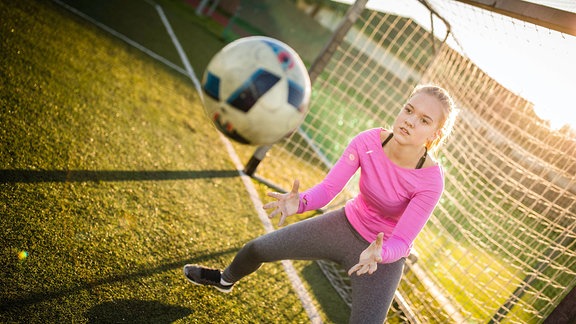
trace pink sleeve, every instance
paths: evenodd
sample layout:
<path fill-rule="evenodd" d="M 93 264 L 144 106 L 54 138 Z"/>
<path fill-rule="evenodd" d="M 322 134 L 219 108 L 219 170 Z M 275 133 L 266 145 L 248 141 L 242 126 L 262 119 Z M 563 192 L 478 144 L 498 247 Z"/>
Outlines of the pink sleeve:
<path fill-rule="evenodd" d="M 382 252 L 382 263 L 391 263 L 396 261 L 403 257 L 407 257 L 411 248 L 413 242 L 428 220 L 440 198 L 443 190 L 443 180 L 441 176 L 435 183 L 429 183 L 425 184 L 429 189 L 422 190 L 416 193 L 409 203 L 388 240 L 384 242 Z"/>
<path fill-rule="evenodd" d="M 322 182 L 300 194 L 300 203 L 298 213 L 318 209 L 325 206 L 336 197 L 359 168 L 359 161 L 357 151 L 357 146 L 359 135 L 352 140 L 339 159 L 329 172 Z"/>

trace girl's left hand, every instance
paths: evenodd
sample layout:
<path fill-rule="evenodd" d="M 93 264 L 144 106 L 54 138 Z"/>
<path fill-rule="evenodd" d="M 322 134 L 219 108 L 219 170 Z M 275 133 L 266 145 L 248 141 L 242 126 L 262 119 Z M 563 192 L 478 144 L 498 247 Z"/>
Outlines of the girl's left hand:
<path fill-rule="evenodd" d="M 360 255 L 358 264 L 352 267 L 347 273 L 351 276 L 355 271 L 357 275 L 361 275 L 366 273 L 370 274 L 374 273 L 377 269 L 377 264 L 382 261 L 381 255 L 383 243 L 383 233 L 379 233 L 375 241 L 370 244 Z"/>

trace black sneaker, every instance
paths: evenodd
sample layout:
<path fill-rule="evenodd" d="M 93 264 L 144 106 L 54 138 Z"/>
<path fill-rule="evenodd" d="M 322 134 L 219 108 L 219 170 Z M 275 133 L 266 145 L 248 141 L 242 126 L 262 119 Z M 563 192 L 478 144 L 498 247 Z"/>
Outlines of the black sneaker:
<path fill-rule="evenodd" d="M 221 277 L 221 272 L 216 269 L 205 268 L 204 266 L 188 264 L 183 267 L 184 274 L 189 281 L 197 285 L 206 285 L 214 287 L 221 292 L 226 293 L 230 293 L 233 287 L 233 284 L 227 285 L 223 285 L 220 283 Z"/>

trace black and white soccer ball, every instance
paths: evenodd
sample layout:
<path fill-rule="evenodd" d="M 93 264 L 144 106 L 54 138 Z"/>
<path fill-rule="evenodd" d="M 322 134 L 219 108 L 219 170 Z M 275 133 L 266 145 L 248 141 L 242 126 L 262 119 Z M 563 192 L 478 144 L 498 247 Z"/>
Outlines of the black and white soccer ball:
<path fill-rule="evenodd" d="M 229 138 L 243 144 L 258 145 L 272 144 L 284 138 L 296 129 L 303 121 L 308 111 L 311 91 L 311 82 L 305 66 L 298 54 L 286 44 L 273 38 L 258 36 L 252 36 L 239 39 L 227 45 L 212 58 L 204 73 L 202 81 L 202 90 L 204 94 L 204 110 L 217 129 Z"/>

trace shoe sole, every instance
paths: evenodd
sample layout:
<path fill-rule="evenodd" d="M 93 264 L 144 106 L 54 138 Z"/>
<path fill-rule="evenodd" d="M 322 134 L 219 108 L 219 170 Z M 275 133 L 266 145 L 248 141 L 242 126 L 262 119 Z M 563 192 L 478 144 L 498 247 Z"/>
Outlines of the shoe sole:
<path fill-rule="evenodd" d="M 223 293 L 230 293 L 232 290 L 232 288 L 228 289 L 224 289 L 214 285 L 208 285 L 199 283 L 192 280 L 186 275 L 186 266 L 188 266 L 189 265 L 185 265 L 183 268 L 183 271 L 184 275 L 188 281 L 195 285 L 202 286 L 209 286 L 214 288 L 219 291 Z"/>

